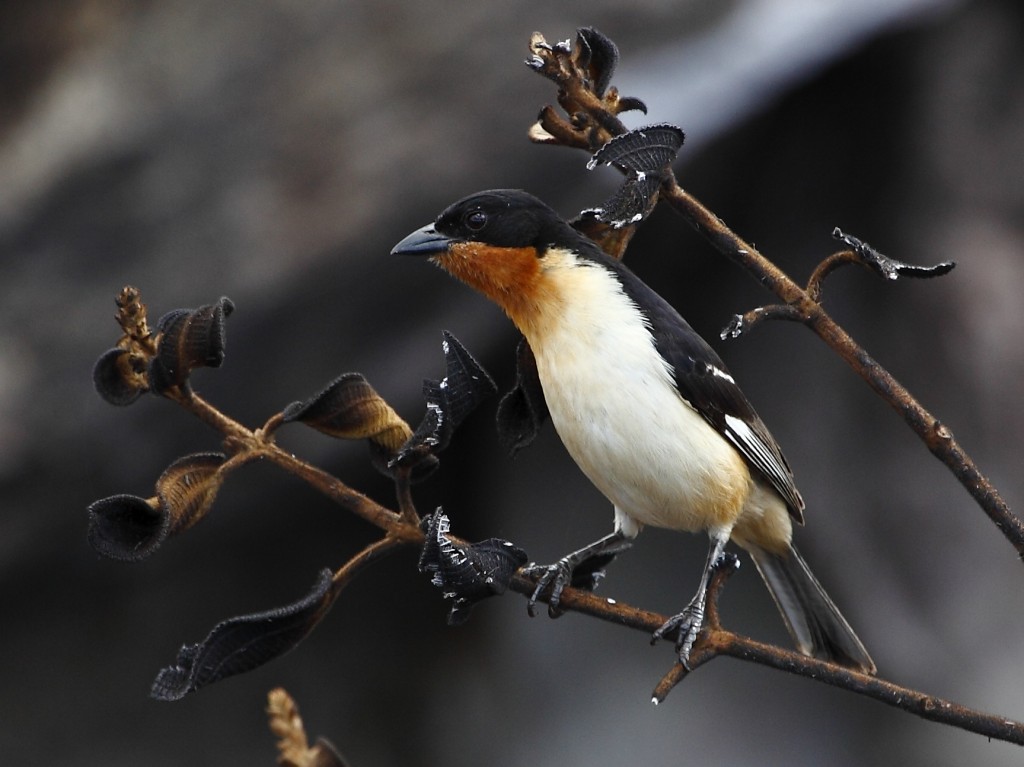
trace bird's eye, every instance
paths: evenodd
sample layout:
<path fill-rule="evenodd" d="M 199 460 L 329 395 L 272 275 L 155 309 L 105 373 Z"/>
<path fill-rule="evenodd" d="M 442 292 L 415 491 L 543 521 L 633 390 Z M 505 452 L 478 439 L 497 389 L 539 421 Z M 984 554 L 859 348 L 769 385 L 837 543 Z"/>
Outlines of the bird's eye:
<path fill-rule="evenodd" d="M 473 231 L 479 231 L 486 225 L 488 218 L 486 213 L 480 210 L 475 210 L 468 213 L 465 218 L 465 223 L 468 228 Z"/>

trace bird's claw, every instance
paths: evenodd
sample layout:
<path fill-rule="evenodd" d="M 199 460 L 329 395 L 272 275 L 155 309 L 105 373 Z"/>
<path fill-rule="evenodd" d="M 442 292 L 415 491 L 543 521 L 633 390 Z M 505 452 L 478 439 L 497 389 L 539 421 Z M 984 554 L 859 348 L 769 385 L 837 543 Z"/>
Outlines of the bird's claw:
<path fill-rule="evenodd" d="M 672 617 L 653 633 L 651 643 L 655 643 L 659 640 L 664 639 L 675 633 L 676 637 L 675 646 L 680 662 L 685 668 L 689 669 L 689 657 L 698 636 L 703 628 L 704 616 L 704 605 L 697 603 L 691 603 L 680 613 Z"/>
<path fill-rule="evenodd" d="M 549 565 L 542 565 L 532 564 L 524 568 L 523 573 L 528 576 L 534 577 L 539 576 L 534 590 L 528 602 L 528 613 L 533 618 L 536 613 L 536 604 L 546 590 L 550 588 L 550 593 L 548 599 L 548 611 L 550 618 L 560 617 L 561 612 L 558 608 L 563 590 L 571 583 L 572 573 L 572 568 L 567 560 L 563 559 Z"/>

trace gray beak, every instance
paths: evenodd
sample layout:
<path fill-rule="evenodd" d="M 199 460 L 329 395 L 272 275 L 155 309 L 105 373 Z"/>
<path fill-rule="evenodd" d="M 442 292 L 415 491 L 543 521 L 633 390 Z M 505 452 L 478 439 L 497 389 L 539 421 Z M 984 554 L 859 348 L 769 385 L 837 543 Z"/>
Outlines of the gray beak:
<path fill-rule="evenodd" d="M 422 256 L 439 254 L 447 251 L 451 242 L 449 238 L 440 234 L 435 230 L 434 225 L 430 224 L 413 232 L 400 241 L 391 251 L 391 255 L 418 255 Z"/>

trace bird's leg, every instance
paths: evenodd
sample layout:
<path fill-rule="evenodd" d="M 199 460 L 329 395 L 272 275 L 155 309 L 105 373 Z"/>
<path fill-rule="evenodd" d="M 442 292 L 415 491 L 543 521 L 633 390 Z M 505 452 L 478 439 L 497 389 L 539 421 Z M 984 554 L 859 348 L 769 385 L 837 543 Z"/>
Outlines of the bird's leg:
<path fill-rule="evenodd" d="M 585 561 L 596 556 L 619 553 L 632 545 L 632 541 L 619 529 L 586 546 L 563 557 L 553 564 L 547 565 L 530 564 L 522 571 L 529 576 L 540 576 L 535 589 L 528 603 L 528 611 L 531 617 L 535 615 L 535 606 L 541 595 L 550 587 L 550 594 L 548 600 L 548 609 L 550 617 L 556 617 L 560 614 L 558 610 L 561 595 L 565 587 L 571 584 L 574 569 Z"/>
<path fill-rule="evenodd" d="M 716 568 L 722 560 L 725 546 L 729 538 L 729 531 L 716 531 L 710 535 L 710 544 L 707 560 L 702 574 L 697 593 L 682 612 L 672 617 L 652 634 L 652 644 L 676 632 L 676 649 L 681 663 L 688 668 L 688 658 L 703 625 L 709 583 Z"/>

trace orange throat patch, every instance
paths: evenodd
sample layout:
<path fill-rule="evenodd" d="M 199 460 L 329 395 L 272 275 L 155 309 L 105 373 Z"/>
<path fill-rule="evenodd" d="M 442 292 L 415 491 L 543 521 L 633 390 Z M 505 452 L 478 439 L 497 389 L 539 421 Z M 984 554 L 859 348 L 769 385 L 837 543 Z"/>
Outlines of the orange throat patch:
<path fill-rule="evenodd" d="M 452 244 L 446 253 L 436 256 L 432 260 L 451 275 L 483 294 L 501 307 L 523 333 L 529 337 L 529 328 L 534 322 L 544 288 L 544 272 L 536 249 L 532 247 L 512 248 L 491 246 L 476 242 L 463 242 Z"/>

